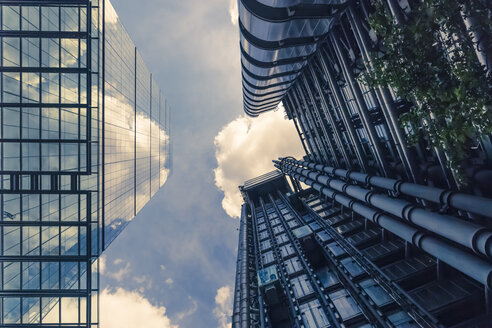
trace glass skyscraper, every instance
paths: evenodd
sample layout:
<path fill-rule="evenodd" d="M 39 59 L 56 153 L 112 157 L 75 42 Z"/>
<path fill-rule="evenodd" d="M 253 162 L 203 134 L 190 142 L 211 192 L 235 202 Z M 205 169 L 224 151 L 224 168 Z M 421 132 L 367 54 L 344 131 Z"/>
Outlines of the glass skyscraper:
<path fill-rule="evenodd" d="M 1 219 L 0 290 L 0 327 L 95 327 L 98 323 L 98 257 L 165 182 L 170 172 L 170 111 L 163 95 L 109 1 L 98 0 L 82 1 L 0 1 L 1 84 L 0 149 L 1 153 L 0 192 Z"/>

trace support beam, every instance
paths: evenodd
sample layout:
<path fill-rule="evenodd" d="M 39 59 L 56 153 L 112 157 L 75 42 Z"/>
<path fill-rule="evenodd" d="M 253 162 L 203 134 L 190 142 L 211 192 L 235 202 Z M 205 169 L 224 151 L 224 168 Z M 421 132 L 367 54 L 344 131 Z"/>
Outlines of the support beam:
<path fill-rule="evenodd" d="M 363 171 L 367 173 L 367 162 L 363 151 L 362 146 L 358 138 L 353 125 L 345 102 L 343 98 L 342 93 L 335 77 L 335 73 L 330 65 L 326 62 L 326 58 L 324 56 L 323 51 L 320 51 L 317 59 L 318 59 L 320 66 L 328 81 L 330 89 L 337 103 L 339 112 L 339 116 L 341 117 L 350 140 L 353 147 L 358 160 L 360 166 Z"/>

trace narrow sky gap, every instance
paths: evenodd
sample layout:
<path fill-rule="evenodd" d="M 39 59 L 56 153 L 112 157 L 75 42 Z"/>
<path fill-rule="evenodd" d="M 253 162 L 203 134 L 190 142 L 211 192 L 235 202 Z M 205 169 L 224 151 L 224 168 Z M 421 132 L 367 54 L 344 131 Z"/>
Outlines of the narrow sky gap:
<path fill-rule="evenodd" d="M 244 180 L 274 169 L 271 160 L 281 155 L 300 154 L 301 147 L 292 124 L 283 118 L 283 113 L 279 111 L 256 119 L 245 117 L 242 105 L 239 44 L 237 21 L 237 3 L 233 0 L 211 0 L 206 2 L 144 0 L 137 2 L 122 0 L 112 0 L 114 7 L 164 93 L 172 110 L 173 172 L 166 184 L 117 238 L 105 254 L 105 270 L 101 277 L 103 302 L 121 297 L 121 302 L 131 302 L 137 299 L 152 307 L 145 310 L 160 314 L 162 320 L 179 327 L 229 327 L 232 308 L 238 221 L 232 218 L 237 212 L 237 201 L 228 206 L 227 198 L 237 199 L 237 188 Z M 235 144 L 226 143 L 224 137 L 229 138 L 232 126 L 239 128 L 233 137 L 240 142 Z M 246 147 L 249 155 L 238 159 L 238 147 Z M 103 322 L 102 328 L 112 328 L 109 323 Z M 240 160 L 240 165 L 233 169 L 235 160 Z M 240 172 L 244 167 L 250 167 L 246 172 Z M 269 123 L 276 128 L 267 130 Z M 251 162 L 255 156 L 259 161 Z M 285 139 L 286 134 L 293 137 Z"/>

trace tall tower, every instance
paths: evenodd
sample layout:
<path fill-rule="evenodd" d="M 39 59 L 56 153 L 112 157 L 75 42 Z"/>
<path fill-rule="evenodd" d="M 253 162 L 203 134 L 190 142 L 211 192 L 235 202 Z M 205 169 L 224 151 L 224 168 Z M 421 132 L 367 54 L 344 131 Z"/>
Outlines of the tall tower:
<path fill-rule="evenodd" d="M 424 7 L 431 2 L 386 0 L 277 2 L 238 0 L 244 109 L 248 115 L 257 116 L 282 104 L 287 118 L 293 121 L 307 155 L 299 160 L 287 157 L 274 160 L 276 171 L 249 181 L 241 188 L 245 201 L 242 210 L 233 319 L 233 327 L 488 327 L 492 325 L 492 223 L 492 142 L 488 128 L 455 139 L 461 139 L 459 161 L 454 148 L 436 142 L 446 133 L 462 134 L 452 124 L 452 108 L 460 108 L 458 116 L 473 113 L 460 96 L 440 107 L 446 114 L 437 119 L 432 105 L 422 106 L 425 97 L 400 96 L 407 84 L 395 89 L 390 78 L 373 83 L 365 78 L 377 71 L 376 59 L 384 58 L 383 68 L 390 71 L 388 53 L 403 61 L 403 53 L 391 52 L 401 40 L 415 40 L 427 32 L 412 34 L 408 26 L 418 29 L 424 17 L 435 23 L 436 33 L 419 40 L 435 40 L 415 50 L 433 49 L 434 57 L 441 60 L 439 68 L 425 60 L 422 65 L 402 66 L 413 75 L 414 87 L 426 82 L 462 85 L 454 76 L 446 75 L 454 66 L 455 53 L 467 53 L 467 74 L 474 74 L 475 85 L 465 89 L 489 105 L 477 107 L 481 112 L 475 123 L 490 122 L 491 51 L 492 35 L 478 26 L 477 16 L 490 17 L 490 6 L 483 0 L 471 0 L 480 13 L 465 4 L 451 1 L 444 7 L 454 11 L 440 21 L 430 19 L 433 8 Z M 441 99 L 450 91 L 429 87 L 429 99 Z M 416 115 L 415 108 L 421 108 L 420 121 L 402 124 L 401 117 Z M 427 127 L 431 123 L 441 131 L 437 134 L 429 133 Z M 377 34 L 377 24 L 386 26 L 386 35 Z M 392 32 L 400 29 L 409 33 L 397 36 Z M 435 76 L 426 75 L 431 65 Z M 282 174 L 290 178 L 291 190 Z M 451 16 L 454 21 L 443 24 Z M 407 142 L 412 135 L 415 143 Z M 405 54 L 414 53 L 408 47 Z"/>
<path fill-rule="evenodd" d="M 474 228 L 476 238 L 491 241 L 491 232 L 470 223 L 459 223 L 457 219 L 430 211 L 415 209 L 409 223 L 357 199 L 334 190 L 322 182 L 327 176 L 321 172 L 304 168 L 284 159 L 276 165 L 289 175 L 311 187 L 295 192 L 291 190 L 283 173 L 274 171 L 246 182 L 241 188 L 245 202 L 242 208 L 239 239 L 232 327 L 303 327 L 308 328 L 331 327 L 486 327 L 490 325 L 490 287 L 492 272 L 492 264 L 484 253 L 491 251 L 478 246 L 477 253 L 458 244 L 459 239 L 467 239 Z M 333 180 L 333 186 L 356 190 L 356 186 Z M 428 230 L 418 225 L 420 215 L 427 224 Z M 402 204 L 402 200 L 393 200 L 393 209 Z M 372 192 L 374 199 L 386 197 Z M 449 235 L 449 231 L 455 231 L 454 237 Z M 290 170 L 303 172 L 293 174 Z"/>
<path fill-rule="evenodd" d="M 102 252 L 166 181 L 170 168 L 169 109 L 161 92 L 108 0 L 63 1 L 0 1 L 1 71 L 1 129 L 0 206 L 2 215 L 0 223 L 0 327 L 96 327 L 98 323 L 98 257 Z"/>
<path fill-rule="evenodd" d="M 437 134 L 427 135 L 420 132 L 430 121 L 426 116 L 417 124 L 401 124 L 402 115 L 412 116 L 422 100 L 401 97 L 395 88 L 387 83 L 372 84 L 367 82 L 366 75 L 375 71 L 375 59 L 386 53 L 385 38 L 378 36 L 369 21 L 383 15 L 382 8 L 387 8 L 388 21 L 397 21 L 404 26 L 406 19 L 419 21 L 412 12 L 418 8 L 419 1 L 372 0 L 350 1 L 298 1 L 287 7 L 287 3 L 239 0 L 239 21 L 244 111 L 253 117 L 275 108 L 282 102 L 287 118 L 295 124 L 307 156 L 312 162 L 449 189 L 465 188 L 453 170 L 459 165 L 462 178 L 470 182 L 467 192 L 492 198 L 492 145 L 490 135 L 479 131 L 458 138 L 465 140 L 459 150 L 429 141 L 447 133 L 461 134 L 461 130 L 446 124 L 446 114 L 436 128 L 444 129 Z M 483 72 L 475 75 L 477 84 L 484 82 L 481 88 L 490 90 L 492 66 L 491 54 L 492 36 L 484 33 L 478 41 L 469 37 L 482 28 L 467 18 L 473 15 L 460 7 L 454 12 L 460 36 L 455 35 L 452 46 L 443 44 L 437 32 L 436 41 L 421 47 L 437 47 L 433 57 L 441 56 L 443 62 L 453 56 L 452 49 L 467 49 L 471 66 L 480 65 Z M 407 69 L 412 74 L 440 83 L 434 75 L 426 75 L 425 64 L 418 63 Z M 483 0 L 473 0 L 474 6 L 490 17 L 490 9 Z M 489 122 L 489 114 L 482 112 L 474 123 Z M 433 117 L 432 104 L 421 109 Z M 458 163 L 453 162 L 453 157 L 458 151 L 463 153 Z M 463 105 L 458 113 L 465 113 L 471 109 Z M 445 64 L 434 69 L 448 72 Z M 485 96 L 485 103 L 492 103 L 492 98 Z M 460 97 L 450 107 L 460 105 Z M 466 88 L 471 93 L 475 92 L 471 86 Z M 452 81 L 453 74 L 445 78 Z M 413 143 L 407 141 L 411 134 Z M 417 78 L 416 84 L 422 84 Z"/>

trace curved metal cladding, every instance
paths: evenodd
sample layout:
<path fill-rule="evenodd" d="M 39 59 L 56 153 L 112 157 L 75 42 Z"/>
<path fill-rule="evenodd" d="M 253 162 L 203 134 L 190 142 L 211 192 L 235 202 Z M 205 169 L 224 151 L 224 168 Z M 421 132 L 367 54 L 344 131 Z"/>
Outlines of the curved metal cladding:
<path fill-rule="evenodd" d="M 238 0 L 243 93 L 244 111 L 251 116 L 256 116 L 263 112 L 276 108 L 289 88 L 294 82 L 310 56 L 316 52 L 318 43 L 325 38 L 331 27 L 334 17 L 351 1 L 345 0 Z"/>

